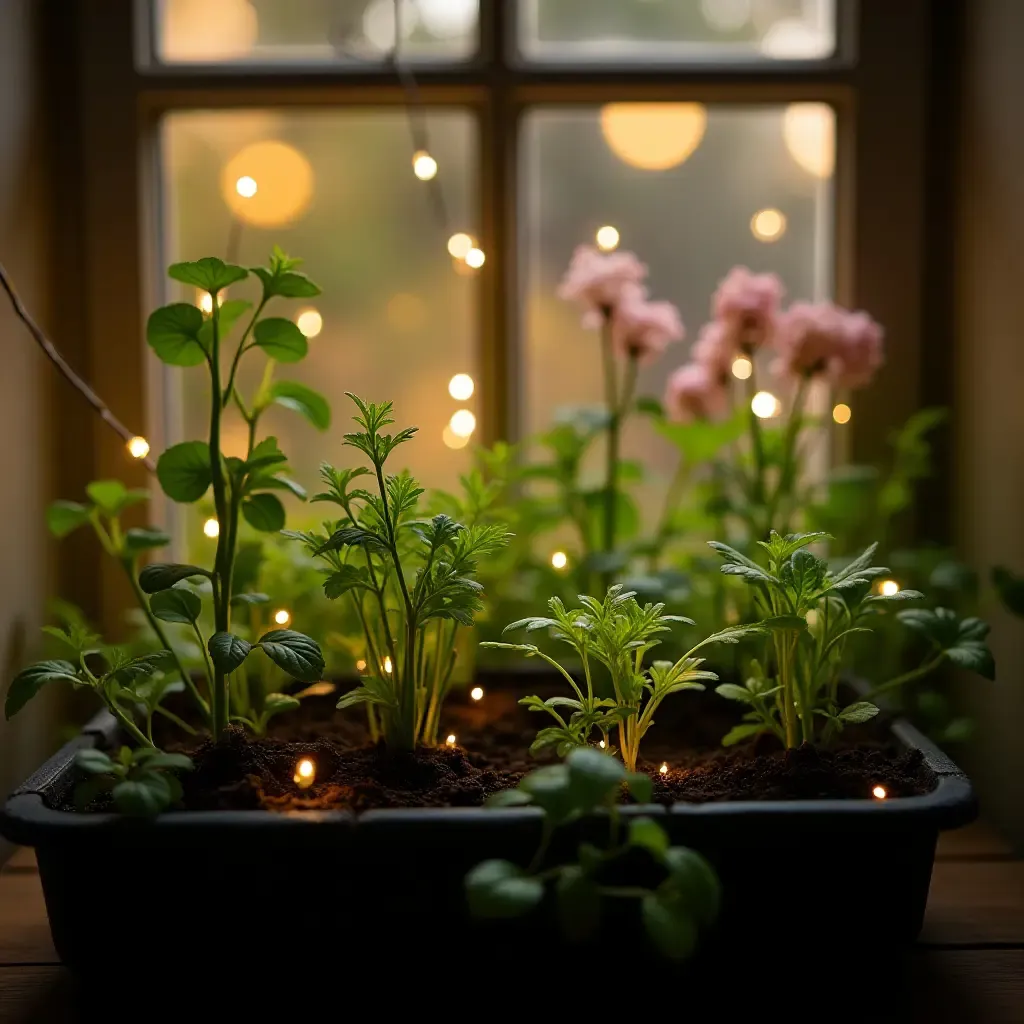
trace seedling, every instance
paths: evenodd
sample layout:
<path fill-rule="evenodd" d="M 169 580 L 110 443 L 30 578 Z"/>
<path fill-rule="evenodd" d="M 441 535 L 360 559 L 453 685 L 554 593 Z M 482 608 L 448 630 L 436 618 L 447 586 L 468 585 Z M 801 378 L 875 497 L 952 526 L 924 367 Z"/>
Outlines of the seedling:
<path fill-rule="evenodd" d="M 151 747 L 140 747 L 134 751 L 123 745 L 115 759 L 99 749 L 83 749 L 76 754 L 75 763 L 81 772 L 90 777 L 77 785 L 75 792 L 76 805 L 84 809 L 102 793 L 110 792 L 117 810 L 130 816 L 149 817 L 160 813 L 182 798 L 181 784 L 173 772 L 193 769 L 192 761 L 184 754 L 162 752 Z"/>
<path fill-rule="evenodd" d="M 416 434 L 415 426 L 390 435 L 382 431 L 393 423 L 391 402 L 376 405 L 349 394 L 359 412 L 354 418 L 360 430 L 345 435 L 345 444 L 363 453 L 373 466 L 341 470 L 325 465 L 320 472 L 327 489 L 312 499 L 336 505 L 344 513 L 340 519 L 325 523 L 323 531 L 292 534 L 327 563 L 324 591 L 331 600 L 346 596 L 355 606 L 364 631 L 368 665 L 361 685 L 340 698 L 339 709 L 363 703 L 371 707 L 371 731 L 376 730 L 379 717 L 384 739 L 392 747 L 411 750 L 419 743 L 437 744 L 441 707 L 449 689 L 455 658 L 457 629 L 472 625 L 481 604 L 482 587 L 475 579 L 479 561 L 504 547 L 509 536 L 502 524 L 489 523 L 466 526 L 441 513 L 426 521 L 415 517 L 422 489 L 407 471 L 387 476 L 384 469 L 392 452 Z M 351 485 L 366 476 L 376 483 L 376 493 Z"/>
<path fill-rule="evenodd" d="M 767 569 L 724 543 L 710 542 L 725 561 L 722 573 L 739 576 L 754 589 L 757 608 L 766 618 L 759 624 L 772 634 L 772 648 L 762 660 L 753 662 L 745 685 L 721 684 L 716 692 L 746 705 L 745 722 L 732 730 L 723 741 L 728 745 L 764 732 L 773 732 L 787 747 L 830 738 L 848 726 L 864 723 L 879 713 L 877 705 L 867 700 L 839 706 L 839 684 L 850 637 L 869 632 L 871 619 L 892 604 L 923 598 L 918 590 L 877 590 L 874 582 L 889 574 L 889 568 L 871 565 L 877 545 L 871 545 L 857 559 L 837 571 L 830 571 L 828 563 L 807 550 L 808 545 L 828 539 L 825 533 L 811 533 L 782 536 L 772 531 L 768 541 L 759 544 L 767 552 Z M 989 627 L 977 618 L 959 619 L 954 612 L 942 608 L 901 610 L 896 618 L 928 638 L 933 651 L 921 666 L 875 687 L 871 696 L 897 690 L 934 672 L 945 660 L 990 678 L 994 678 L 994 661 L 985 641 Z"/>
<path fill-rule="evenodd" d="M 641 740 L 654 721 L 653 716 L 666 696 L 685 690 L 703 690 L 705 681 L 717 681 L 718 675 L 702 668 L 705 658 L 695 656 L 699 650 L 716 643 L 734 644 L 747 637 L 769 631 L 763 624 L 728 627 L 698 643 L 675 662 L 657 661 L 645 669 L 644 656 L 659 643 L 658 636 L 671 630 L 671 623 L 695 624 L 689 618 L 664 614 L 664 603 L 639 605 L 635 593 L 618 584 L 609 588 L 603 601 L 581 594 L 579 608 L 567 609 L 558 597 L 549 599 L 550 616 L 528 618 L 509 624 L 504 631 L 549 629 L 553 638 L 570 646 L 582 661 L 586 693 L 562 664 L 533 644 L 485 643 L 481 646 L 520 651 L 528 657 L 539 657 L 556 669 L 571 686 L 575 697 L 526 697 L 519 702 L 531 710 L 546 712 L 559 724 L 540 730 L 530 750 L 535 753 L 552 746 L 562 755 L 589 744 L 596 729 L 607 752 L 610 731 L 617 729 L 621 756 L 629 772 L 636 770 Z M 592 660 L 604 665 L 611 676 L 615 699 L 595 697 Z M 563 717 L 558 708 L 569 708 L 569 718 Z"/>
<path fill-rule="evenodd" d="M 685 960 L 695 951 L 701 929 L 711 926 L 719 916 L 720 885 L 714 870 L 698 853 L 688 848 L 671 846 L 668 836 L 652 817 L 636 817 L 623 828 L 618 803 L 624 785 L 641 804 L 651 801 L 652 783 L 647 775 L 627 772 L 622 763 L 590 748 L 571 751 L 564 763 L 541 768 L 525 776 L 516 789 L 499 792 L 487 801 L 490 807 L 537 806 L 544 814 L 541 844 L 527 869 L 506 860 L 486 860 L 468 872 L 465 882 L 468 905 L 473 916 L 482 919 L 517 919 L 538 909 L 550 885 L 554 892 L 559 923 L 566 937 L 577 942 L 594 936 L 600 928 L 604 904 L 612 900 L 638 900 L 645 930 L 653 945 L 668 959 Z M 554 830 L 595 812 L 608 815 L 609 839 L 605 849 L 585 841 L 579 845 L 576 862 L 543 867 Z M 630 858 L 634 877 L 623 877 L 624 861 L 639 851 L 642 856 Z"/>

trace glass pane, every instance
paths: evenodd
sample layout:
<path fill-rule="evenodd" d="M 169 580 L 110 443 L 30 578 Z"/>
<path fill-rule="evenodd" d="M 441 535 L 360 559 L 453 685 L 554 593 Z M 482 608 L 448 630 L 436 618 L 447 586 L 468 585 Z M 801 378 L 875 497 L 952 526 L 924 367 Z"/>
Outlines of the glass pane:
<path fill-rule="evenodd" d="M 571 63 L 600 63 L 657 62 L 691 64 L 787 60 L 820 60 L 833 54 L 836 46 L 836 0 L 520 0 L 520 51 L 528 61 Z"/>
<path fill-rule="evenodd" d="M 276 435 L 294 470 L 293 477 L 313 493 L 321 460 L 340 466 L 363 464 L 357 451 L 341 446 L 353 409 L 346 390 L 373 401 L 394 400 L 398 425 L 418 425 L 421 433 L 396 456 L 396 468 L 408 467 L 432 487 L 453 488 L 471 460 L 464 441 L 446 429 L 454 412 L 477 409 L 475 395 L 457 402 L 448 391 L 455 374 L 475 376 L 477 273 L 447 254 L 447 237 L 426 185 L 412 174 L 408 119 L 402 110 L 366 108 L 323 112 L 287 110 L 184 112 L 168 115 L 163 126 L 165 261 L 170 262 L 226 253 L 245 266 L 265 262 L 274 244 L 306 261 L 302 268 L 322 289 L 322 295 L 306 300 L 274 299 L 271 313 L 294 319 L 309 338 L 309 355 L 299 363 L 275 366 L 275 379 L 296 380 L 325 394 L 333 411 L 329 429 L 320 433 L 293 410 L 272 405 L 260 422 L 260 433 Z M 477 204 L 474 119 L 468 112 L 427 110 L 426 123 L 451 224 L 473 230 Z M 206 366 L 166 371 L 169 442 L 207 437 L 210 405 Z M 250 406 L 267 362 L 258 350 L 240 361 L 241 392 Z M 234 409 L 225 424 L 224 449 L 228 455 L 245 455 L 246 425 Z M 319 522 L 324 507 L 286 498 L 290 525 Z M 197 301 L 195 293 L 168 280 L 167 301 Z M 198 530 L 209 509 L 200 508 L 187 525 L 192 543 L 203 543 Z M 230 289 L 228 298 L 254 298 L 253 280 Z"/>
<path fill-rule="evenodd" d="M 392 0 L 173 0 L 155 0 L 156 54 L 163 63 L 280 63 L 284 64 L 384 62 L 391 57 L 398 39 L 398 57 L 417 62 L 462 62 L 476 53 L 478 36 L 478 0 L 401 0 L 400 7 Z"/>
<path fill-rule="evenodd" d="M 534 111 L 524 119 L 522 189 L 526 206 L 525 247 L 521 257 L 525 301 L 520 416 L 528 436 L 549 428 L 560 409 L 603 402 L 601 351 L 597 332 L 583 328 L 579 309 L 555 294 L 577 244 L 597 242 L 635 252 L 648 267 L 651 298 L 669 300 L 679 307 L 687 332 L 684 343 L 671 345 L 659 360 L 641 368 L 636 394 L 662 398 L 669 375 L 686 361 L 688 349 L 710 316 L 710 299 L 722 277 L 736 264 L 781 275 L 789 300 L 829 298 L 832 278 L 832 187 L 834 112 L 822 104 L 749 107 L 689 104 L 615 104 L 600 108 Z M 653 431 L 646 417 L 631 417 L 624 436 L 623 458 L 643 460 L 651 478 L 634 492 L 649 528 L 653 524 L 678 461 L 677 452 Z M 594 445 L 593 484 L 602 479 L 601 452 Z M 813 399 L 820 409 L 826 397 L 823 393 Z"/>

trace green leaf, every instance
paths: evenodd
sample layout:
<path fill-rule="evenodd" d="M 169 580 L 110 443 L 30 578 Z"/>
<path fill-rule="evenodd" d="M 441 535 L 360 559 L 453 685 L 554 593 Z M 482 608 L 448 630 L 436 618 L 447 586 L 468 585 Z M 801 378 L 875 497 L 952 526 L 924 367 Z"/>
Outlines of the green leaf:
<path fill-rule="evenodd" d="M 634 846 L 642 847 L 648 850 L 660 860 L 669 848 L 669 839 L 664 830 L 650 817 L 640 817 L 629 820 L 629 843 Z"/>
<path fill-rule="evenodd" d="M 312 639 L 296 631 L 285 629 L 271 630 L 261 637 L 258 644 L 272 661 L 292 677 L 301 681 L 311 682 L 319 680 L 324 673 L 325 663 L 319 647 Z"/>
<path fill-rule="evenodd" d="M 573 811 L 575 807 L 569 787 L 569 771 L 565 763 L 542 767 L 529 773 L 519 782 L 519 788 L 531 797 L 532 802 L 544 809 L 553 823 L 557 825 L 568 817 Z"/>
<path fill-rule="evenodd" d="M 147 770 L 167 769 L 174 770 L 194 770 L 194 764 L 190 757 L 181 753 L 171 753 L 151 748 L 137 748 L 133 754 L 133 760 L 137 765 L 142 766 Z"/>
<path fill-rule="evenodd" d="M 563 932 L 571 941 L 582 941 L 596 933 L 600 925 L 601 913 L 601 894 L 597 884 L 576 865 L 569 865 L 562 870 L 555 888 L 558 918 Z"/>
<path fill-rule="evenodd" d="M 249 457 L 244 464 L 246 472 L 252 473 L 258 470 L 263 471 L 273 465 L 279 465 L 287 461 L 287 456 L 280 450 L 276 437 L 269 436 L 258 443 L 253 449 Z"/>
<path fill-rule="evenodd" d="M 755 696 L 752 692 L 745 687 L 734 684 L 725 683 L 715 687 L 715 692 L 726 699 L 733 700 L 749 704 L 754 702 Z"/>
<path fill-rule="evenodd" d="M 862 701 L 849 705 L 840 711 L 838 716 L 841 721 L 851 724 L 860 724 L 865 722 L 876 716 L 879 712 L 879 708 L 870 702 Z"/>
<path fill-rule="evenodd" d="M 175 445 L 163 452 L 157 462 L 157 476 L 166 495 L 175 501 L 186 503 L 196 502 L 204 496 L 212 481 L 209 445 L 200 441 L 187 441 Z"/>
<path fill-rule="evenodd" d="M 326 597 L 332 600 L 337 599 L 345 593 L 355 588 L 370 589 L 368 575 L 366 570 L 347 563 L 344 563 L 325 580 L 323 586 Z"/>
<path fill-rule="evenodd" d="M 218 309 L 218 337 L 222 341 L 227 337 L 240 317 L 252 307 L 251 302 L 244 300 L 228 300 L 220 303 Z M 205 351 L 212 351 L 213 331 L 213 320 L 212 315 L 206 317 L 198 333 L 198 340 Z"/>
<path fill-rule="evenodd" d="M 5 705 L 5 716 L 8 721 L 29 702 L 48 682 L 68 682 L 78 686 L 80 682 L 75 667 L 69 662 L 62 660 L 45 660 L 32 665 L 21 671 L 12 681 L 8 690 Z"/>
<path fill-rule="evenodd" d="M 208 643 L 208 650 L 215 666 L 225 673 L 231 672 L 243 663 L 252 648 L 249 642 L 228 632 L 221 631 L 212 635 Z"/>
<path fill-rule="evenodd" d="M 745 740 L 761 734 L 767 731 L 768 727 L 762 723 L 744 723 L 734 726 L 722 739 L 722 745 L 726 747 L 734 745 Z"/>
<path fill-rule="evenodd" d="M 807 630 L 807 622 L 803 616 L 795 615 L 779 615 L 764 619 L 756 624 L 767 630 L 774 632 L 802 632 Z"/>
<path fill-rule="evenodd" d="M 269 493 L 258 493 L 249 496 L 244 499 L 241 507 L 244 518 L 253 528 L 262 532 L 277 532 L 283 528 L 285 523 L 285 510 L 280 500 L 276 495 Z"/>
<path fill-rule="evenodd" d="M 146 332 L 147 342 L 161 361 L 170 365 L 188 367 L 200 364 L 207 358 L 207 349 L 199 337 L 204 324 L 203 315 L 199 308 L 189 303 L 174 303 L 154 310 L 148 319 Z"/>
<path fill-rule="evenodd" d="M 270 599 L 267 594 L 255 592 L 247 592 L 233 595 L 230 602 L 233 606 L 256 605 L 269 603 Z"/>
<path fill-rule="evenodd" d="M 74 761 L 77 768 L 86 774 L 95 775 L 115 773 L 118 767 L 106 752 L 93 748 L 81 749 L 76 753 Z"/>
<path fill-rule="evenodd" d="M 246 487 L 247 491 L 280 490 L 287 490 L 301 501 L 305 501 L 307 497 L 307 491 L 299 483 L 282 474 L 272 474 L 257 473 L 250 477 Z"/>
<path fill-rule="evenodd" d="M 488 860 L 477 865 L 466 875 L 465 884 L 467 899 L 472 916 L 481 919 L 505 919 L 519 917 L 534 909 L 543 899 L 544 887 L 538 879 L 526 875 L 521 868 L 511 862 L 502 860 Z"/>
<path fill-rule="evenodd" d="M 358 526 L 347 526 L 335 531 L 329 539 L 313 553 L 317 555 L 321 555 L 329 551 L 335 551 L 347 546 L 364 547 L 371 550 L 382 551 L 387 550 L 387 543 L 375 533 L 368 529 Z"/>
<path fill-rule="evenodd" d="M 587 747 L 572 751 L 566 759 L 565 764 L 568 770 L 568 780 L 570 796 L 574 806 L 585 811 L 604 802 L 615 793 L 625 777 L 626 772 L 622 762 L 593 748 Z"/>
<path fill-rule="evenodd" d="M 653 799 L 653 780 L 644 772 L 628 772 L 625 777 L 625 783 L 630 793 L 639 804 L 649 804 Z"/>
<path fill-rule="evenodd" d="M 213 294 L 248 276 L 248 272 L 245 268 L 232 264 L 228 264 L 216 257 L 205 257 L 197 261 L 172 264 L 168 270 L 168 274 L 172 279 L 197 287 Z"/>
<path fill-rule="evenodd" d="M 90 508 L 80 503 L 64 500 L 57 500 L 48 507 L 46 514 L 47 525 L 51 533 L 58 538 L 64 537 L 82 525 L 90 521 Z"/>
<path fill-rule="evenodd" d="M 202 602 L 198 595 L 189 590 L 175 587 L 155 593 L 150 599 L 150 607 L 153 614 L 156 618 L 162 621 L 190 624 L 195 623 L 201 612 Z"/>
<path fill-rule="evenodd" d="M 167 563 L 153 563 L 141 569 L 138 579 L 139 584 L 144 593 L 152 594 L 169 589 L 181 580 L 198 576 L 212 578 L 210 572 L 200 567 L 189 564 Z"/>
<path fill-rule="evenodd" d="M 113 788 L 112 795 L 117 809 L 123 814 L 135 817 L 153 817 L 165 810 L 174 802 L 176 792 L 175 779 L 160 772 L 146 772 L 133 779 L 122 781 Z"/>
<path fill-rule="evenodd" d="M 1019 617 L 1024 617 L 1024 577 L 1018 576 L 1005 567 L 997 567 L 992 570 L 992 582 L 1006 608 L 1013 614 Z"/>
<path fill-rule="evenodd" d="M 273 402 L 298 413 L 303 416 L 317 429 L 323 431 L 329 429 L 331 416 L 329 403 L 321 394 L 302 384 L 292 381 L 282 380 L 274 383 L 269 390 L 269 398 Z"/>
<path fill-rule="evenodd" d="M 662 955 L 671 960 L 684 960 L 691 956 L 697 945 L 698 931 L 695 922 L 674 900 L 666 903 L 658 893 L 651 893 L 643 898 L 641 906 L 642 917 L 645 929 L 652 942 Z"/>
<path fill-rule="evenodd" d="M 279 693 L 271 693 L 266 695 L 264 702 L 264 713 L 267 719 L 283 712 L 300 707 L 300 701 L 295 697 L 287 694 Z"/>
<path fill-rule="evenodd" d="M 125 508 L 148 499 L 149 493 L 144 490 L 128 490 L 120 480 L 101 480 L 89 483 L 86 488 L 87 494 L 96 506 L 105 514 L 111 516 L 117 515 Z"/>
<path fill-rule="evenodd" d="M 251 270 L 260 278 L 264 288 L 264 297 L 268 299 L 274 296 L 279 296 L 289 298 L 309 298 L 321 294 L 321 289 L 303 273 L 291 271 L 280 271 L 273 273 L 262 267 L 255 267 Z"/>
<path fill-rule="evenodd" d="M 529 794 L 516 788 L 497 791 L 491 794 L 485 799 L 485 807 L 494 808 L 526 806 L 532 804 L 532 799 Z"/>
<path fill-rule="evenodd" d="M 985 640 L 989 631 L 989 626 L 979 618 L 971 617 L 961 620 L 954 611 L 944 608 L 930 609 L 908 609 L 897 613 L 897 618 L 908 627 L 924 634 L 951 661 L 960 667 L 970 669 L 989 679 L 995 679 L 995 665 L 993 656 Z"/>
<path fill-rule="evenodd" d="M 282 363 L 294 363 L 302 360 L 308 354 L 308 341 L 293 321 L 285 318 L 273 317 L 256 322 L 253 332 L 254 344 L 262 348 L 268 357 Z"/>
<path fill-rule="evenodd" d="M 126 554 L 135 555 L 142 551 L 165 546 L 169 544 L 171 540 L 170 536 L 163 531 L 152 527 L 131 527 L 124 534 L 124 549 Z"/>
<path fill-rule="evenodd" d="M 664 893 L 672 892 L 682 900 L 686 908 L 686 912 L 703 925 L 712 925 L 719 914 L 721 898 L 721 884 L 714 870 L 705 858 L 695 851 L 686 847 L 672 847 L 664 854 L 664 863 L 671 874 L 659 889 Z"/>

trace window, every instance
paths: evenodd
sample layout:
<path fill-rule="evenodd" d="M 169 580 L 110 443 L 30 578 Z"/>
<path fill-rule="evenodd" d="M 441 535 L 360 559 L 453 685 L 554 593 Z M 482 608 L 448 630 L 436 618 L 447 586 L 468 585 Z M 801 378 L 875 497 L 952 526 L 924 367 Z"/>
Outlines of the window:
<path fill-rule="evenodd" d="M 590 371 L 566 372 L 558 360 L 588 345 L 574 310 L 555 301 L 552 292 L 573 246 L 608 224 L 652 266 L 652 291 L 681 305 L 690 340 L 648 372 L 644 388 L 655 395 L 700 328 L 714 281 L 735 261 L 781 272 L 794 296 L 827 296 L 869 308 L 889 332 L 888 368 L 844 435 L 860 459 L 882 454 L 890 427 L 919 405 L 924 218 L 927 3 L 857 4 L 851 0 L 401 0 L 293 0 L 287 6 L 268 0 L 126 0 L 81 11 L 78 37 L 84 61 L 81 102 L 90 149 L 104 149 L 104 174 L 87 165 L 82 184 L 87 218 L 105 229 L 90 234 L 85 270 L 87 346 L 96 386 L 129 419 L 147 414 L 155 445 L 195 432 L 195 395 L 169 389 L 167 373 L 146 361 L 138 339 L 146 309 L 170 296 L 162 268 L 169 259 L 227 250 L 232 212 L 223 186 L 226 167 L 248 147 L 276 140 L 308 163 L 312 192 L 302 209 L 281 225 L 244 223 L 235 243 L 247 262 L 277 241 L 308 259 L 308 271 L 324 285 L 314 360 L 300 369 L 333 399 L 335 424 L 324 436 L 301 427 L 302 473 L 322 458 L 339 458 L 340 392 L 352 387 L 397 397 L 402 418 L 424 426 L 412 467 L 445 485 L 465 466 L 469 452 L 444 445 L 444 425 L 463 404 L 477 417 L 474 439 L 521 438 L 550 420 L 558 404 L 598 398 Z M 436 188 L 413 177 L 413 128 L 424 128 L 439 169 Z M 474 236 L 487 261 L 471 274 L 447 253 L 448 238 L 460 230 Z M 476 390 L 464 404 L 450 397 L 446 383 L 455 372 L 472 375 Z M 97 440 L 96 474 L 122 471 L 120 457 Z M 433 377 L 423 378 L 426 352 L 441 354 Z M 646 451 L 649 440 L 639 433 L 628 443 Z M 146 408 L 132 406 L 146 382 Z"/>

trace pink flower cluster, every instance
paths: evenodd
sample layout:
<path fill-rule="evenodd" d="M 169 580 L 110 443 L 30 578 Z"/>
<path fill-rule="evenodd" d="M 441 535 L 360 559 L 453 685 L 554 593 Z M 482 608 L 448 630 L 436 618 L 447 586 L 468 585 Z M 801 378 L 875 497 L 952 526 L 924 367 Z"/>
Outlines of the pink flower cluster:
<path fill-rule="evenodd" d="M 635 359 L 644 365 L 657 359 L 671 342 L 683 340 L 685 331 L 678 309 L 668 301 L 649 301 L 644 283 L 648 268 L 631 252 L 602 253 L 590 246 L 580 245 L 575 251 L 568 269 L 558 290 L 559 297 L 582 304 L 584 311 L 583 326 L 594 330 L 606 322 L 610 324 L 612 344 L 618 357 Z"/>
<path fill-rule="evenodd" d="M 664 403 L 668 417 L 681 422 L 719 417 L 727 413 L 730 373 L 734 359 L 741 354 L 750 358 L 764 347 L 776 353 L 771 372 L 787 380 L 821 377 L 838 388 L 859 388 L 868 385 L 884 360 L 882 328 L 864 312 L 851 312 L 828 302 L 818 303 L 796 302 L 782 312 L 783 285 L 775 274 L 755 274 L 745 267 L 735 267 L 721 283 L 712 300 L 713 321 L 703 327 L 692 351 L 692 362 L 675 371 L 667 383 Z"/>

